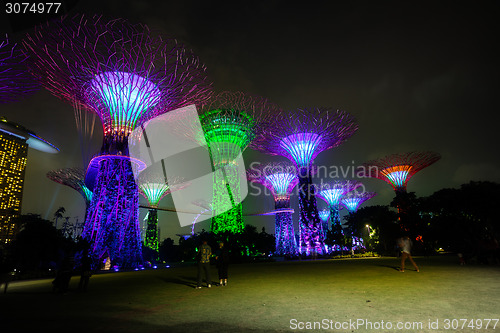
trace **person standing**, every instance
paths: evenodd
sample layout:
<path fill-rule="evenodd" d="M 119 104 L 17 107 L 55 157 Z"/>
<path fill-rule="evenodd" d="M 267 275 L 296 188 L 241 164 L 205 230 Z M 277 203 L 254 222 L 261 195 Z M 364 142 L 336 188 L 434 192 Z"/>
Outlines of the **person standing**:
<path fill-rule="evenodd" d="M 409 237 L 408 236 L 404 236 L 398 240 L 398 244 L 402 252 L 401 259 L 401 265 L 400 272 L 404 272 L 405 270 L 405 262 L 407 258 L 408 258 L 414 267 L 417 272 L 419 272 L 419 269 L 412 257 L 411 255 L 411 251 L 412 243 Z"/>
<path fill-rule="evenodd" d="M 210 265 L 210 258 L 212 255 L 212 251 L 210 246 L 208 245 L 206 240 L 203 240 L 201 246 L 198 250 L 197 256 L 198 262 L 198 278 L 197 285 L 196 289 L 200 289 L 202 284 L 202 269 L 205 273 L 205 277 L 207 284 L 207 288 L 211 288 Z"/>
<path fill-rule="evenodd" d="M 227 286 L 228 273 L 229 257 L 229 253 L 223 242 L 219 242 L 219 248 L 216 252 L 216 264 L 218 269 L 219 281 L 219 286 Z"/>

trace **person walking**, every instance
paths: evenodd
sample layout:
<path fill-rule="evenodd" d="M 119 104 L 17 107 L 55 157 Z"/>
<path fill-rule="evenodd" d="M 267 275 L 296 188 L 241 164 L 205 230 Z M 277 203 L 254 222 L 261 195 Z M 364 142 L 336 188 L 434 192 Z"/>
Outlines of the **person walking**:
<path fill-rule="evenodd" d="M 207 288 L 211 288 L 210 265 L 210 258 L 212 255 L 212 251 L 210 246 L 208 245 L 206 240 L 203 240 L 201 246 L 198 250 L 197 256 L 198 262 L 198 278 L 197 285 L 196 289 L 200 289 L 202 284 L 202 271 L 206 272 L 205 273 L 205 277 L 207 284 Z"/>
<path fill-rule="evenodd" d="M 218 269 L 219 281 L 219 286 L 227 286 L 228 273 L 229 259 L 229 253 L 223 242 L 219 242 L 219 248 L 216 252 L 216 264 Z"/>
<path fill-rule="evenodd" d="M 414 267 L 417 272 L 419 272 L 419 269 L 412 257 L 411 255 L 411 251 L 412 243 L 409 237 L 408 236 L 404 236 L 398 240 L 398 244 L 402 252 L 401 259 L 401 263 L 400 272 L 404 272 L 405 270 L 405 262 L 407 258 L 408 258 Z"/>

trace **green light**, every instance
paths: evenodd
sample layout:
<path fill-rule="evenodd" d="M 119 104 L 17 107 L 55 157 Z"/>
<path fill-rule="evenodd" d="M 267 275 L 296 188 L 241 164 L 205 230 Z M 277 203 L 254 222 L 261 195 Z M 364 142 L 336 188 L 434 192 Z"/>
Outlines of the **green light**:
<path fill-rule="evenodd" d="M 213 163 L 215 169 L 224 168 L 224 173 L 218 172 L 214 173 L 213 202 L 214 207 L 214 211 L 226 211 L 225 213 L 212 217 L 212 232 L 217 233 L 227 231 L 234 233 L 238 233 L 243 231 L 244 227 L 242 216 L 241 195 L 238 180 L 239 180 L 238 169 L 234 162 L 238 157 L 255 137 L 254 129 L 255 125 L 254 119 L 244 112 L 231 109 L 216 109 L 207 112 L 200 116 L 200 121 Z M 226 200 L 228 192 L 230 196 L 230 203 Z M 231 191 L 229 184 L 233 184 L 234 189 Z"/>

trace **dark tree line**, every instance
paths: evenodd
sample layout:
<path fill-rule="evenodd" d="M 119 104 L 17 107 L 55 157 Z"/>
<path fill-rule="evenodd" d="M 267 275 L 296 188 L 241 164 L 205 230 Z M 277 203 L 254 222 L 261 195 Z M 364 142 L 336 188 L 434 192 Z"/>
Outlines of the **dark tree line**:
<path fill-rule="evenodd" d="M 498 205 L 500 201 L 500 184 L 485 181 L 463 184 L 459 189 L 442 189 L 427 197 L 418 197 L 413 193 L 399 193 L 391 203 L 392 207 L 402 207 L 403 212 L 399 214 L 388 206 L 374 206 L 362 208 L 354 214 L 347 217 L 347 223 L 353 226 L 357 236 L 366 236 L 365 226 L 368 225 L 375 230 L 376 237 L 374 247 L 379 253 L 386 254 L 393 252 L 396 239 L 405 234 L 411 237 L 418 252 L 429 254 L 440 248 L 446 251 L 458 252 L 462 253 L 470 258 L 474 257 L 481 261 L 487 261 L 489 257 L 498 255 L 498 240 L 500 236 L 500 218 L 498 212 Z M 401 228 L 402 223 L 405 227 Z"/>
<path fill-rule="evenodd" d="M 174 241 L 168 238 L 163 241 L 160 246 L 160 259 L 167 262 L 182 261 L 194 261 L 197 249 L 205 238 L 214 251 L 218 248 L 218 244 L 221 240 L 229 250 L 232 261 L 236 262 L 255 261 L 257 258 L 262 259 L 275 250 L 275 239 L 273 235 L 266 233 L 264 227 L 260 233 L 253 225 L 246 225 L 243 232 L 238 234 L 233 234 L 228 232 L 216 234 L 210 233 L 203 231 L 186 239 L 182 237 L 179 240 L 179 245 L 174 245 Z"/>

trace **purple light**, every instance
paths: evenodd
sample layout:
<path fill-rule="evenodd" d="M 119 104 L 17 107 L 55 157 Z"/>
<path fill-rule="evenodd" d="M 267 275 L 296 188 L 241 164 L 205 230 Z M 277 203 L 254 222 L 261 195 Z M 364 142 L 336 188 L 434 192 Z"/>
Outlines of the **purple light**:
<path fill-rule="evenodd" d="M 161 98 L 161 92 L 155 84 L 148 80 L 138 75 L 130 73 L 115 71 L 117 72 L 105 72 L 96 75 L 90 83 L 91 87 L 100 97 L 103 103 L 107 108 L 112 117 L 112 129 L 115 131 L 122 131 L 127 133 L 134 129 L 137 122 L 141 115 L 151 108 L 158 104 Z"/>
<path fill-rule="evenodd" d="M 283 138 L 280 143 L 280 146 L 286 150 L 292 157 L 298 166 L 308 166 L 317 153 L 315 154 L 317 148 L 321 141 L 321 136 L 317 134 L 313 133 L 298 133 Z"/>
<path fill-rule="evenodd" d="M 288 195 L 289 189 L 290 186 L 293 181 L 297 179 L 297 177 L 295 174 L 287 173 L 274 173 L 276 174 L 271 174 L 265 177 L 266 181 L 267 181 L 272 184 L 272 185 L 274 189 L 274 193 L 279 196 Z"/>

